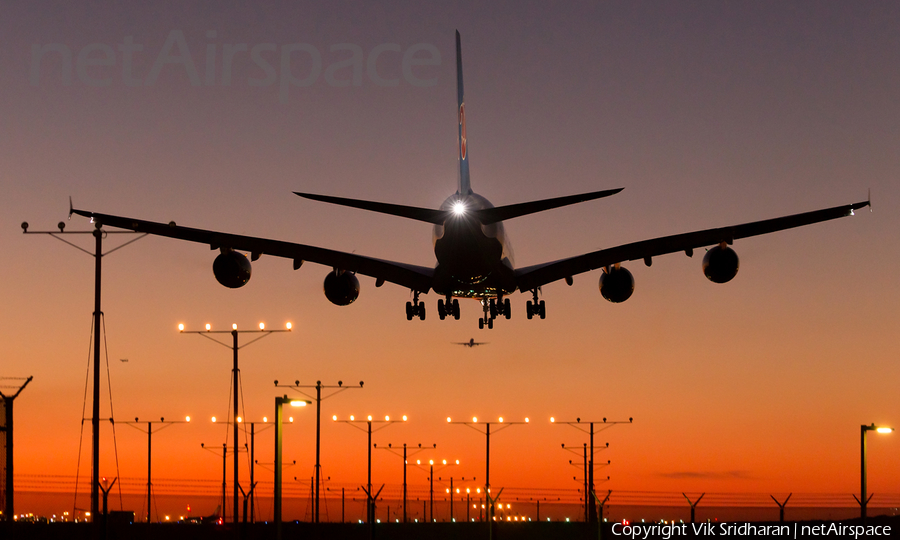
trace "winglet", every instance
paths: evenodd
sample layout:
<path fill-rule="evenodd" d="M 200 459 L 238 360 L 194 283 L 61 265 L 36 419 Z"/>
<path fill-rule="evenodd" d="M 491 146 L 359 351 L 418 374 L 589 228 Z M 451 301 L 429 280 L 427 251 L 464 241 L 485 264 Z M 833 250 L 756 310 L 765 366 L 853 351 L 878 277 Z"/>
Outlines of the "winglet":
<path fill-rule="evenodd" d="M 69 210 L 67 220 L 70 220 L 73 213 L 73 204 L 71 194 L 69 197 Z"/>
<path fill-rule="evenodd" d="M 871 213 L 873 210 L 871 202 L 871 188 L 868 188 L 867 201 L 870 211 Z"/>

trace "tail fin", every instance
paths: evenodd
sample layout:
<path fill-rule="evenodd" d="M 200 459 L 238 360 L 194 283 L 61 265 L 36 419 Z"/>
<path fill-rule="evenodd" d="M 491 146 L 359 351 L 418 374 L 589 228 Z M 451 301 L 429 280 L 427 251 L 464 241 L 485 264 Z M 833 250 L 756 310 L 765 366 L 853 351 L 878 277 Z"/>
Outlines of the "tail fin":
<path fill-rule="evenodd" d="M 472 192 L 470 183 L 468 158 L 467 151 L 466 126 L 464 96 L 460 35 L 457 29 L 456 34 L 456 51 L 457 73 L 459 140 L 458 138 L 459 152 L 459 165 L 458 194 L 465 195 Z"/>

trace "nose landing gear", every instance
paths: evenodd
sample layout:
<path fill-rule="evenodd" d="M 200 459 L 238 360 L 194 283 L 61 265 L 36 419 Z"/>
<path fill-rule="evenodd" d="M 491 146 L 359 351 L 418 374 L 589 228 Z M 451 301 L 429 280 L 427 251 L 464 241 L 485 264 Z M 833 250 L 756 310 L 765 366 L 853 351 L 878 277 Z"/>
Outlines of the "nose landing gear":
<path fill-rule="evenodd" d="M 486 325 L 489 329 L 493 329 L 493 322 L 498 316 L 502 316 L 509 320 L 511 316 L 511 308 L 509 299 L 504 299 L 499 297 L 496 299 L 481 299 L 484 316 L 479 321 L 479 329 L 483 329 Z"/>

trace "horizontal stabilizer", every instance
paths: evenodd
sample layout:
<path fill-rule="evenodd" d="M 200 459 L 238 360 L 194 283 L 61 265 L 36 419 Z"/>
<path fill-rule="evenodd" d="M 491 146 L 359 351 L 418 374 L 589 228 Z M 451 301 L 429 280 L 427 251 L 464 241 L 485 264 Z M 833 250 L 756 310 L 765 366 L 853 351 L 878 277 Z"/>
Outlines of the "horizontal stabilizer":
<path fill-rule="evenodd" d="M 534 201 L 479 210 L 475 212 L 481 223 L 485 225 L 521 216 L 605 197 L 619 193 L 623 188 L 608 190 Z"/>
<path fill-rule="evenodd" d="M 313 194 L 294 192 L 297 195 L 312 200 L 367 210 L 392 215 L 403 217 L 440 225 L 445 221 L 449 214 L 447 211 L 368 201 Z"/>
<path fill-rule="evenodd" d="M 492 208 L 486 208 L 473 211 L 473 215 L 483 224 L 486 225 L 521 216 L 605 197 L 619 193 L 623 188 L 593 192 L 515 204 Z M 446 210 L 440 210 L 361 200 L 297 192 L 293 192 L 297 195 L 312 200 L 367 210 L 416 220 L 441 225 L 451 216 L 451 212 Z"/>

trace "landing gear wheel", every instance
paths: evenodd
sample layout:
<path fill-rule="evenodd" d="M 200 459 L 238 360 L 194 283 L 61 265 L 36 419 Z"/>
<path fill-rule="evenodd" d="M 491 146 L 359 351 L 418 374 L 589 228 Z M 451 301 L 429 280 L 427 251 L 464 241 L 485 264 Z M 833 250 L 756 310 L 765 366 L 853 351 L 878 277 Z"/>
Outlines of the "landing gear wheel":
<path fill-rule="evenodd" d="M 484 319 L 479 319 L 479 329 L 484 329 Z"/>
<path fill-rule="evenodd" d="M 438 313 L 440 320 L 444 320 L 447 314 L 447 312 L 443 299 L 438 299 L 437 308 Z"/>
<path fill-rule="evenodd" d="M 490 319 L 492 320 L 497 317 L 498 313 L 498 308 L 497 304 L 494 299 L 491 299 L 489 303 L 489 307 Z"/>
<path fill-rule="evenodd" d="M 545 319 L 546 313 L 545 307 L 545 303 L 542 299 L 540 302 L 538 307 L 539 315 L 541 319 Z"/>
<path fill-rule="evenodd" d="M 511 308 L 510 301 L 509 299 L 505 299 L 503 303 L 503 313 L 506 319 L 510 319 L 511 315 Z"/>
<path fill-rule="evenodd" d="M 532 319 L 534 314 L 532 300 L 531 302 L 530 300 L 526 302 L 527 315 L 527 319 L 531 320 Z M 411 320 L 411 316 L 407 316 L 410 318 Z"/>
<path fill-rule="evenodd" d="M 493 328 L 493 319 L 489 319 L 488 322 L 488 328 L 491 329 Z"/>
<path fill-rule="evenodd" d="M 424 303 L 420 303 L 417 308 L 417 313 L 420 320 L 424 321 L 426 317 L 426 311 Z"/>
<path fill-rule="evenodd" d="M 412 320 L 414 314 L 413 309 L 411 302 L 407 302 L 406 305 L 406 312 L 407 320 Z"/>
<path fill-rule="evenodd" d="M 452 310 L 454 318 L 454 319 L 459 320 L 460 318 L 460 312 L 459 303 L 457 299 L 452 300 Z"/>

